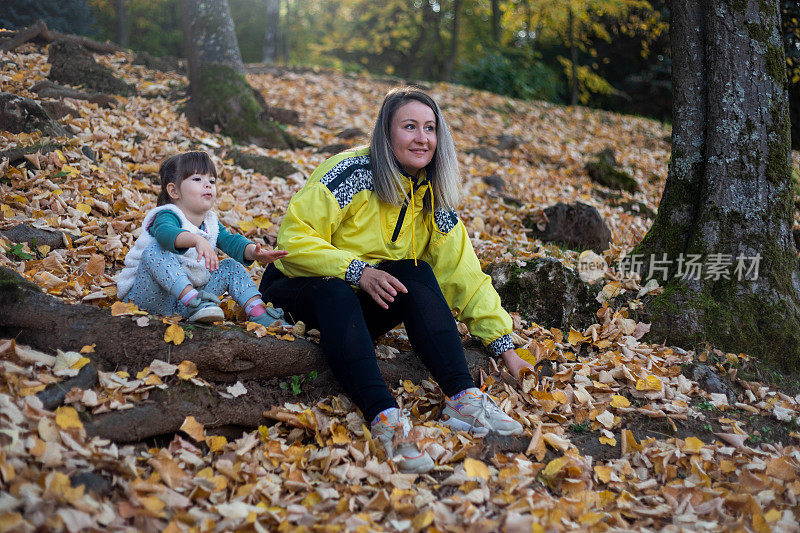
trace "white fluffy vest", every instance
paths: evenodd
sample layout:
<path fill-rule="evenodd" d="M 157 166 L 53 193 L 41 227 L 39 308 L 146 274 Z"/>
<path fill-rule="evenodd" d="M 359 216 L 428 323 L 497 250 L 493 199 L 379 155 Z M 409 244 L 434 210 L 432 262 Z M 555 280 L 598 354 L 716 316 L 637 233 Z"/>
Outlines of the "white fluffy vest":
<path fill-rule="evenodd" d="M 182 229 L 203 237 L 216 249 L 219 227 L 218 216 L 211 210 L 207 211 L 204 221 L 205 230 L 200 229 L 189 221 L 178 207 L 172 204 L 168 204 L 154 208 L 148 212 L 143 220 L 141 234 L 137 239 L 134 246 L 127 254 L 124 261 L 125 266 L 117 277 L 118 299 L 124 299 L 133 286 L 143 252 L 156 241 L 148 230 L 155 216 L 162 211 L 169 210 L 179 217 Z M 206 267 L 204 262 L 198 262 L 197 248 L 191 247 L 183 254 L 176 254 L 193 287 L 203 287 L 210 279 L 210 272 Z"/>

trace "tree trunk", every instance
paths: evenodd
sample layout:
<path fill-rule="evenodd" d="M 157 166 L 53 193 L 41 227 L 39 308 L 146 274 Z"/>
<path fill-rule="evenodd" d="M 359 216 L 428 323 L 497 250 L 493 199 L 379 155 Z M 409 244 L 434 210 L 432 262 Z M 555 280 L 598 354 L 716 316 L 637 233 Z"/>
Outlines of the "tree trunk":
<path fill-rule="evenodd" d="M 281 58 L 284 63 L 288 63 L 290 59 L 290 44 L 291 26 L 293 19 L 292 4 L 292 0 L 286 0 L 286 14 L 282 25 L 280 26 L 285 29 L 281 33 L 281 41 L 280 45 L 281 53 Z"/>
<path fill-rule="evenodd" d="M 672 45 L 673 109 L 672 153 L 666 186 L 654 224 L 631 257 L 643 259 L 642 278 L 667 279 L 664 292 L 651 305 L 651 339 L 693 347 L 705 341 L 725 350 L 752 354 L 785 371 L 798 371 L 800 359 L 800 278 L 792 231 L 792 198 L 790 177 L 789 122 L 785 60 L 779 32 L 778 0 L 723 1 L 676 0 L 672 3 L 671 40 Z"/>
<path fill-rule="evenodd" d="M 501 22 L 502 14 L 501 9 L 499 4 L 499 0 L 491 0 L 491 12 L 492 34 L 493 43 L 499 46 L 501 43 Z"/>
<path fill-rule="evenodd" d="M 280 43 L 280 19 L 280 0 L 266 0 L 266 22 L 262 60 L 265 63 L 275 63 L 278 59 Z"/>
<path fill-rule="evenodd" d="M 227 0 L 182 0 L 184 39 L 188 60 L 190 84 L 190 100 L 185 109 L 190 122 L 209 131 L 218 131 L 238 141 L 249 142 L 266 147 L 286 148 L 295 146 L 293 138 L 264 116 L 265 104 L 262 96 L 251 87 L 244 76 L 244 69 Z"/>
<path fill-rule="evenodd" d="M 575 41 L 574 15 L 571 8 L 568 8 L 568 23 L 569 43 L 571 58 L 570 64 L 571 74 L 571 98 L 570 105 L 574 106 L 578 105 L 578 89 L 577 68 L 578 56 L 577 49 Z"/>
<path fill-rule="evenodd" d="M 128 23 L 127 24 L 126 0 L 115 0 L 116 21 L 117 39 L 117 43 L 123 47 L 128 47 L 129 42 Z"/>
<path fill-rule="evenodd" d="M 450 52 L 446 64 L 444 76 L 444 80 L 452 82 L 454 69 L 457 62 L 458 50 L 460 18 L 461 4 L 461 0 L 453 0 L 453 18 L 451 30 Z"/>

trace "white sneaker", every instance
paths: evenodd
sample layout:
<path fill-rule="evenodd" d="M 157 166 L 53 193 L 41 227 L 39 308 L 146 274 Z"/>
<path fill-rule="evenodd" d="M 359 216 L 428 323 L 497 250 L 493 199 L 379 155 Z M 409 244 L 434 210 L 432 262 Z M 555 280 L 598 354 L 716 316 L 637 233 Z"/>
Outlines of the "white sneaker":
<path fill-rule="evenodd" d="M 426 473 L 434 467 L 434 462 L 426 451 L 420 451 L 415 441 L 411 422 L 407 415 L 399 409 L 391 409 L 388 414 L 380 413 L 378 422 L 371 424 L 371 434 L 382 443 L 386 451 L 387 457 L 395 463 L 400 471 L 406 473 Z"/>
<path fill-rule="evenodd" d="M 521 424 L 513 419 L 500 409 L 490 396 L 477 388 L 473 387 L 466 390 L 462 396 L 457 399 L 446 398 L 445 405 L 440 422 L 457 430 L 467 431 L 478 436 L 484 436 L 491 432 L 506 436 L 523 434 L 523 428 Z"/>
<path fill-rule="evenodd" d="M 224 320 L 224 312 L 219 306 L 211 302 L 204 300 L 196 307 L 195 306 L 193 313 L 187 318 L 191 322 L 211 323 Z"/>

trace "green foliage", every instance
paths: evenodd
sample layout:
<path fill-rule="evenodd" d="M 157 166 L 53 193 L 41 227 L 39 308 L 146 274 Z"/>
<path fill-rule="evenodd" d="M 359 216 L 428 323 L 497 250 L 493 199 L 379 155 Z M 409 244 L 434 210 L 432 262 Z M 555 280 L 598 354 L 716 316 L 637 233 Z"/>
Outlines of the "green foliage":
<path fill-rule="evenodd" d="M 311 383 L 316 380 L 318 374 L 316 370 L 311 370 L 307 376 L 296 375 L 292 375 L 290 381 L 282 381 L 279 385 L 282 390 L 291 390 L 293 395 L 297 396 L 303 392 L 303 386 Z"/>
<path fill-rule="evenodd" d="M 261 61 L 262 57 L 265 29 L 265 19 L 266 9 L 264 0 L 228 0 L 234 22 L 237 39 L 243 62 L 248 63 Z"/>
<path fill-rule="evenodd" d="M 9 2 L 2 2 L 3 6 L 0 10 L 0 28 L 19 29 L 30 26 L 39 19 L 44 20 L 50 29 L 62 32 L 88 35 L 92 35 L 93 18 L 85 0 L 14 0 Z"/>
<path fill-rule="evenodd" d="M 5 249 L 6 255 L 10 256 L 13 255 L 19 259 L 26 260 L 31 260 L 35 258 L 32 255 L 25 252 L 23 243 L 16 243 Z"/>
<path fill-rule="evenodd" d="M 590 421 L 585 421 L 581 423 L 574 423 L 570 425 L 569 430 L 577 434 L 585 434 L 590 432 Z"/>
<path fill-rule="evenodd" d="M 564 88 L 563 84 L 556 72 L 535 57 L 532 52 L 526 51 L 516 52 L 512 50 L 503 51 L 491 51 L 485 55 L 461 67 L 456 74 L 457 81 L 472 87 L 518 98 L 527 99 L 555 100 Z"/>
<path fill-rule="evenodd" d="M 147 52 L 158 57 L 167 55 L 183 57 L 183 38 L 181 22 L 180 0 L 126 0 L 125 5 L 127 10 L 126 17 L 128 23 L 129 47 L 134 50 Z M 93 15 L 96 19 L 99 38 L 117 42 L 117 15 L 113 0 L 87 0 Z"/>

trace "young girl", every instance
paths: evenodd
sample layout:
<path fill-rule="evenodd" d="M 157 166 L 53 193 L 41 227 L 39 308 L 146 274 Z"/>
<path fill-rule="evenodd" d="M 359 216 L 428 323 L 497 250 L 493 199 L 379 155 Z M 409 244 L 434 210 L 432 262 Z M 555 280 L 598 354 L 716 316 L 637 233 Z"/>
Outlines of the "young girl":
<path fill-rule="evenodd" d="M 145 215 L 140 236 L 125 258 L 125 266 L 118 278 L 118 299 L 134 303 L 148 312 L 166 315 L 178 313 L 193 322 L 209 323 L 224 320 L 224 313 L 218 305 L 218 297 L 227 291 L 246 311 L 249 320 L 267 326 L 283 318 L 283 310 L 265 306 L 258 290 L 243 265 L 256 261 L 266 265 L 286 255 L 285 251 L 264 249 L 242 236 L 228 233 L 212 209 L 216 198 L 216 168 L 206 152 L 188 152 L 169 157 L 161 165 L 159 171 L 162 187 L 156 207 Z M 216 248 L 227 254 L 230 258 L 219 261 Z"/>

